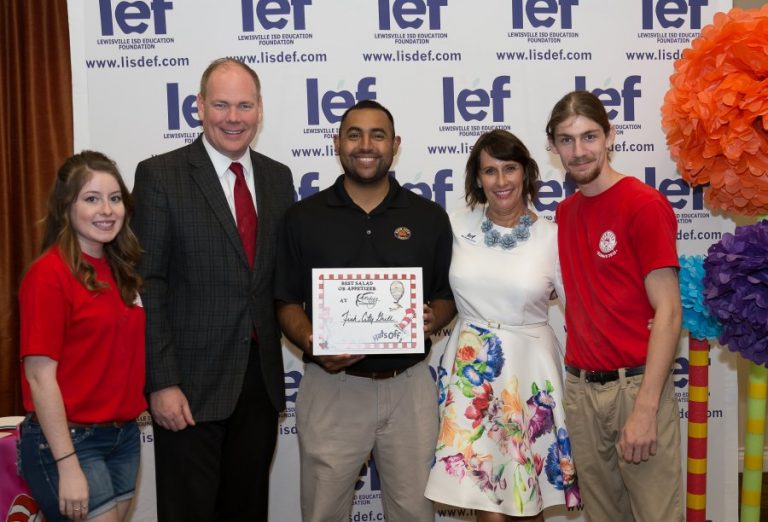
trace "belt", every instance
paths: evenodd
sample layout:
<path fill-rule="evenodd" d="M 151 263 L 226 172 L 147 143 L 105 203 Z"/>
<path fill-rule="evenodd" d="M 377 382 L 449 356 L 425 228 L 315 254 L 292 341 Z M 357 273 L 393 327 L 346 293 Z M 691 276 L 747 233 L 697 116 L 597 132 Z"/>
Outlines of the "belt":
<path fill-rule="evenodd" d="M 345 374 L 353 376 L 373 379 L 375 380 L 379 380 L 392 378 L 405 372 L 409 368 L 399 368 L 395 369 L 376 371 L 354 370 L 346 369 Z"/>
<path fill-rule="evenodd" d="M 126 425 L 130 421 L 112 421 L 100 423 L 79 423 L 68 421 L 67 424 L 68 428 L 74 429 L 89 428 L 121 428 Z M 30 415 L 29 420 L 37 424 L 40 424 L 35 412 Z"/>
<path fill-rule="evenodd" d="M 569 365 L 565 365 L 565 368 L 568 373 L 580 378 L 583 372 L 585 381 L 589 383 L 597 383 L 604 384 L 608 382 L 612 382 L 618 380 L 620 376 L 619 370 L 594 371 L 586 370 L 582 370 Z M 624 373 L 626 377 L 631 377 L 644 374 L 645 366 L 636 366 L 638 367 L 625 368 Z"/>
<path fill-rule="evenodd" d="M 539 336 L 535 330 L 540 327 L 548 326 L 548 321 L 518 325 L 505 324 L 497 321 L 481 319 L 468 316 L 460 316 L 460 318 L 464 324 L 484 328 L 495 329 L 499 329 L 538 338 Z"/>

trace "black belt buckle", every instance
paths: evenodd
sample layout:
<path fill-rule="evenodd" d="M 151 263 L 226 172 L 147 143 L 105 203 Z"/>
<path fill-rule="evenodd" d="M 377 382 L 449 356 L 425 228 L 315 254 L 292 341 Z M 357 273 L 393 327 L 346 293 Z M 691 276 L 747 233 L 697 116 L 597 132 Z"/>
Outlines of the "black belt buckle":
<path fill-rule="evenodd" d="M 604 384 L 607 382 L 611 382 L 619 380 L 619 372 L 615 370 L 611 371 L 588 372 L 583 378 L 588 382 L 599 382 L 600 384 Z"/>
<path fill-rule="evenodd" d="M 359 377 L 368 378 L 374 380 L 381 380 L 393 378 L 405 372 L 406 369 L 393 369 L 381 371 L 368 371 L 352 370 L 346 369 L 345 373 L 352 376 Z"/>
<path fill-rule="evenodd" d="M 619 373 L 616 369 L 612 371 L 585 371 L 585 381 L 589 383 L 599 383 L 604 386 L 607 382 L 611 382 L 615 381 L 619 379 Z"/>
<path fill-rule="evenodd" d="M 620 370 L 581 370 L 572 366 L 566 365 L 565 368 L 567 372 L 577 377 L 581 376 L 583 372 L 585 382 L 590 383 L 598 383 L 602 385 L 618 380 L 620 377 Z M 625 377 L 632 377 L 644 374 L 645 366 L 637 366 L 624 369 Z"/>

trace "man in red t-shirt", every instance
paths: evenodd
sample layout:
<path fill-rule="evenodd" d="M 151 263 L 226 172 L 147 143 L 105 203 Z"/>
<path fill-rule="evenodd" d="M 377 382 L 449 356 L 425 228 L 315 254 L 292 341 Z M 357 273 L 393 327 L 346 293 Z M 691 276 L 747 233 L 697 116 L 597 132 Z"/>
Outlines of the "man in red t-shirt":
<path fill-rule="evenodd" d="M 566 297 L 566 325 L 567 329 L 565 402 L 567 420 L 585 510 L 590 520 L 682 521 L 682 506 L 679 419 L 671 372 L 681 326 L 681 308 L 677 274 L 676 219 L 669 203 L 658 191 L 613 169 L 608 161 L 615 136 L 602 103 L 590 92 L 570 92 L 555 105 L 547 126 L 548 140 L 579 191 L 566 199 L 557 207 L 558 245 Z"/>

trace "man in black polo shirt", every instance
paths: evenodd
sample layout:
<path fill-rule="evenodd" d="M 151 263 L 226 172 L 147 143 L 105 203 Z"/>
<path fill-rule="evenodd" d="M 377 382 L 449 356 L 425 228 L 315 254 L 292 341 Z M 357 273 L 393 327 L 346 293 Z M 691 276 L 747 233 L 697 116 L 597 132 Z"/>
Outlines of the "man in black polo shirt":
<path fill-rule="evenodd" d="M 342 116 L 339 133 L 333 140 L 344 171 L 333 186 L 293 205 L 288 211 L 276 279 L 279 322 L 286 336 L 305 353 L 306 366 L 296 406 L 301 466 L 301 509 L 304 522 L 348 520 L 358 473 L 372 449 L 382 482 L 382 501 L 386 519 L 400 522 L 433 520 L 433 505 L 423 495 L 433 456 L 438 427 L 436 387 L 425 360 L 430 346 L 428 335 L 447 324 L 456 312 L 448 280 L 452 241 L 449 220 L 443 208 L 404 189 L 387 174 L 400 143 L 390 111 L 374 101 L 365 100 L 352 107 Z M 426 353 L 414 355 L 350 355 L 312 356 L 312 268 L 405 267 L 422 267 Z"/>

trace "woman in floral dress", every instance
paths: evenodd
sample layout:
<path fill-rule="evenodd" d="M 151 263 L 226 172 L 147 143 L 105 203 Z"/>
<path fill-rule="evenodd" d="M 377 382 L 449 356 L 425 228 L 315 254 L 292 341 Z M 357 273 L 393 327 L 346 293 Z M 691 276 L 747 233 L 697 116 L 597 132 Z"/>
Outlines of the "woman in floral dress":
<path fill-rule="evenodd" d="M 557 228 L 553 223 L 537 217 L 528 207 L 535 193 L 538 168 L 524 144 L 510 132 L 494 130 L 480 136 L 467 162 L 465 188 L 467 207 L 451 215 L 454 239 L 450 279 L 459 314 L 438 372 L 441 428 L 426 496 L 438 502 L 475 509 L 478 521 L 500 521 L 518 518 L 543 521 L 542 509 L 559 504 L 575 506 L 581 503 L 564 419 L 561 348 L 548 322 L 548 303 L 555 293 L 562 295 L 557 248 Z"/>

